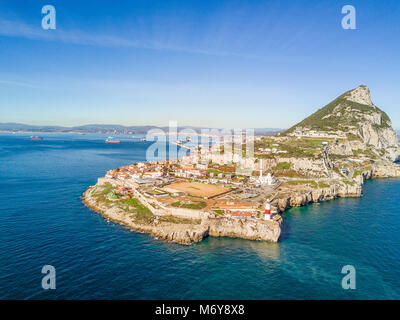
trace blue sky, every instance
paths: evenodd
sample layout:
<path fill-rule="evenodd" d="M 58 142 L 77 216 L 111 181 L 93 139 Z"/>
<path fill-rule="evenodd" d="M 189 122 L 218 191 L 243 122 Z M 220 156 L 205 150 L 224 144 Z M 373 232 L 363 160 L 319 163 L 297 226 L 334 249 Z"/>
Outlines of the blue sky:
<path fill-rule="evenodd" d="M 400 2 L 396 0 L 374 1 L 297 1 L 293 0 L 255 1 L 149 1 L 28 1 L 0 1 L 0 122 L 18 122 L 36 124 L 78 125 L 92 123 L 115 123 L 127 125 L 167 125 L 169 120 L 177 120 L 180 125 L 222 127 L 288 127 L 321 107 L 342 93 L 361 84 L 369 85 L 374 103 L 388 113 L 396 128 L 400 128 L 399 89 L 400 61 Z M 349 3 L 357 9 L 357 30 L 344 30 L 341 26 L 341 8 Z M 56 8 L 57 30 L 43 30 L 41 26 L 41 7 L 49 3 Z"/>

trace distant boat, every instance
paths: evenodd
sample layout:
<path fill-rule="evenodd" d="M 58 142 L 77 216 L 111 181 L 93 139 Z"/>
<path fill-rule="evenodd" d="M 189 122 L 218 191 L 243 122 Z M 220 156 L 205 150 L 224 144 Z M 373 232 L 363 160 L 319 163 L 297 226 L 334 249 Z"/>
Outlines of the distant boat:
<path fill-rule="evenodd" d="M 121 141 L 120 140 L 116 140 L 111 137 L 110 137 L 104 141 L 107 143 L 121 143 Z"/>
<path fill-rule="evenodd" d="M 146 138 L 141 138 L 141 141 L 146 142 Z"/>
<path fill-rule="evenodd" d="M 30 139 L 33 140 L 43 140 L 43 137 L 35 136 L 31 136 Z"/>

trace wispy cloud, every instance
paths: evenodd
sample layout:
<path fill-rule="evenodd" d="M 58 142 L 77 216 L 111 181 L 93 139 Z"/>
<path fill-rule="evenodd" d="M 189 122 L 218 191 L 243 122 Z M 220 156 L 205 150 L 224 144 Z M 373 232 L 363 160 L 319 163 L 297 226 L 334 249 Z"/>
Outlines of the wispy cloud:
<path fill-rule="evenodd" d="M 59 29 L 53 30 L 44 30 L 39 26 L 35 26 L 29 25 L 22 21 L 8 20 L 0 18 L 0 36 L 9 37 L 14 37 L 44 41 L 55 41 L 72 44 L 107 47 L 122 47 L 163 51 L 181 52 L 206 55 L 221 56 L 233 56 L 245 58 L 266 58 L 260 56 L 248 54 L 237 53 L 226 51 L 215 51 L 204 49 L 190 48 L 182 46 L 166 44 L 157 41 L 143 40 L 135 40 L 108 34 L 94 33 L 89 33 L 78 30 L 63 30 Z"/>
<path fill-rule="evenodd" d="M 34 84 L 33 84 L 26 82 L 20 81 L 8 80 L 4 80 L 0 79 L 0 85 L 15 86 L 22 87 L 33 88 L 37 88 L 39 87 Z"/>
<path fill-rule="evenodd" d="M 7 20 L 0 18 L 0 35 L 8 37 L 17 37 L 36 40 L 51 41 L 58 41 L 68 43 L 86 45 L 109 46 L 122 46 L 133 47 L 150 48 L 151 46 L 142 42 L 140 43 L 127 39 L 117 37 L 112 35 L 92 34 L 85 33 L 78 30 L 74 30 L 66 31 L 58 29 L 54 30 L 44 30 L 38 26 L 32 26 L 20 21 Z"/>

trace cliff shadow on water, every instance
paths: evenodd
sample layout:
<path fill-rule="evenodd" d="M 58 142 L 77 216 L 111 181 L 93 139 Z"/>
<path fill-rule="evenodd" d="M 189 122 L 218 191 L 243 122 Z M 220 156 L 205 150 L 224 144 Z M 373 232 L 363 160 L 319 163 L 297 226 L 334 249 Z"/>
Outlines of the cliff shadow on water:
<path fill-rule="evenodd" d="M 312 234 L 317 234 L 321 228 L 331 224 L 339 225 L 344 221 L 347 214 L 347 208 L 352 208 L 362 205 L 364 196 L 364 191 L 362 197 L 340 197 L 333 199 L 320 202 L 315 202 L 299 207 L 293 207 L 282 213 L 284 219 L 281 228 L 281 234 L 278 243 L 282 244 L 288 241 L 292 241 L 297 238 L 300 233 L 304 235 L 308 233 L 311 237 Z M 373 184 L 373 181 L 366 181 L 365 184 Z M 323 237 L 323 232 L 320 236 Z"/>
<path fill-rule="evenodd" d="M 202 241 L 191 246 L 191 249 L 204 257 L 209 257 L 210 259 L 221 254 L 228 254 L 228 255 L 241 253 L 239 254 L 243 255 L 251 256 L 255 255 L 266 260 L 278 260 L 280 256 L 280 246 L 279 242 L 257 241 L 239 238 L 221 237 L 208 237 Z"/>

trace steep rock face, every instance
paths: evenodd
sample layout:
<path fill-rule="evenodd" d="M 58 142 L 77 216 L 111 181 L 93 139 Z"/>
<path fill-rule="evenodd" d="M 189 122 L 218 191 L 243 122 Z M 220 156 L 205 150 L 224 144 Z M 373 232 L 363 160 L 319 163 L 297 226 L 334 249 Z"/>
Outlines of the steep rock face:
<path fill-rule="evenodd" d="M 392 128 L 380 128 L 370 122 L 360 124 L 358 133 L 364 143 L 368 145 L 371 145 L 379 149 L 390 147 L 396 148 L 398 145 L 397 135 Z"/>
<path fill-rule="evenodd" d="M 173 225 L 175 224 L 168 225 L 162 224 L 152 227 L 151 234 L 157 238 L 169 241 L 175 241 L 184 244 L 189 244 L 200 241 L 207 236 L 240 238 L 252 240 L 262 240 L 266 241 L 277 242 L 281 233 L 281 227 L 282 219 L 279 215 L 274 217 L 271 221 L 265 221 L 257 219 L 245 219 L 225 217 L 212 218 L 204 219 L 200 225 Z"/>
<path fill-rule="evenodd" d="M 369 89 L 365 86 L 362 85 L 353 90 L 349 91 L 347 96 L 346 99 L 350 101 L 365 105 L 373 105 L 372 101 L 370 97 L 370 93 Z"/>
<path fill-rule="evenodd" d="M 391 121 L 386 113 L 374 105 L 371 99 L 369 87 L 362 85 L 343 94 L 333 101 L 310 116 L 288 130 L 282 134 L 287 134 L 293 132 L 296 128 L 301 127 L 310 130 L 320 131 L 343 135 L 348 137 L 361 143 L 360 149 L 369 147 L 383 158 L 392 161 L 398 160 L 400 153 L 400 147 L 397 136 L 392 127 Z M 346 144 L 345 148 L 334 150 L 340 154 L 350 155 L 351 152 Z"/>
<path fill-rule="evenodd" d="M 290 158 L 286 158 L 282 157 L 283 158 L 277 158 L 277 162 L 287 162 L 291 163 L 291 168 L 294 170 L 308 170 L 323 171 L 324 169 L 324 164 L 322 159 L 301 158 L 293 158 L 295 157 Z"/>
<path fill-rule="evenodd" d="M 200 242 L 201 240 L 209 235 L 209 226 L 203 224 L 199 225 L 167 225 L 163 224 L 159 226 L 154 226 L 151 231 L 152 235 L 160 239 L 178 242 L 184 244 L 190 244 L 194 242 Z"/>
<path fill-rule="evenodd" d="M 377 178 L 389 178 L 400 177 L 400 165 L 388 164 L 382 164 L 374 166 L 374 170 L 372 173 L 372 177 Z"/>
<path fill-rule="evenodd" d="M 387 115 L 373 104 L 370 97 L 370 90 L 365 86 L 361 86 L 349 92 L 345 99 L 356 102 L 366 106 L 365 111 L 360 116 L 360 120 L 364 120 L 359 123 L 359 128 L 358 133 L 364 143 L 371 145 L 379 149 L 388 148 L 388 147 L 395 148 L 399 147 L 397 136 L 392 127 L 392 123 Z"/>
<path fill-rule="evenodd" d="M 223 218 L 209 219 L 209 227 L 210 225 L 209 234 L 212 236 L 221 236 L 236 237 L 253 240 L 263 240 L 277 242 L 281 233 L 281 229 L 282 217 L 278 215 L 275 215 L 272 220 L 268 221 L 252 219 Z"/>
<path fill-rule="evenodd" d="M 395 161 L 400 155 L 400 148 L 397 136 L 392 127 L 392 124 L 387 114 L 374 105 L 370 96 L 370 90 L 366 86 L 362 86 L 350 91 L 342 97 L 344 101 L 334 109 L 342 109 L 345 105 L 345 110 L 344 115 L 358 122 L 358 128 L 348 128 L 348 131 L 358 136 L 365 146 L 371 146 L 379 151 L 381 151 L 385 158 L 391 161 Z M 349 104 L 345 102 L 352 102 L 356 105 Z"/>
<path fill-rule="evenodd" d="M 331 146 L 330 151 L 331 154 L 339 155 L 343 155 L 352 156 L 353 154 L 353 150 L 351 145 L 349 141 L 343 141 L 345 142 L 338 143 Z"/>
<path fill-rule="evenodd" d="M 309 204 L 333 199 L 341 197 L 360 197 L 362 194 L 362 186 L 365 180 L 376 178 L 396 178 L 400 177 L 400 165 L 390 163 L 386 161 L 375 165 L 372 169 L 365 170 L 352 181 L 342 182 L 344 181 L 339 181 L 328 188 L 319 188 L 309 192 L 294 194 L 287 197 L 277 199 L 273 201 L 272 205 L 278 212 L 283 212 L 293 207 L 297 207 L 304 206 Z"/>
<path fill-rule="evenodd" d="M 307 205 L 311 203 L 315 203 L 328 200 L 334 199 L 340 197 L 360 197 L 362 193 L 362 188 L 361 184 L 357 183 L 346 184 L 342 183 L 338 183 L 333 185 L 328 188 L 323 188 L 317 189 L 313 191 L 293 195 L 285 198 L 281 198 L 274 201 L 273 205 L 278 211 L 282 212 L 293 207 L 298 207 Z"/>

